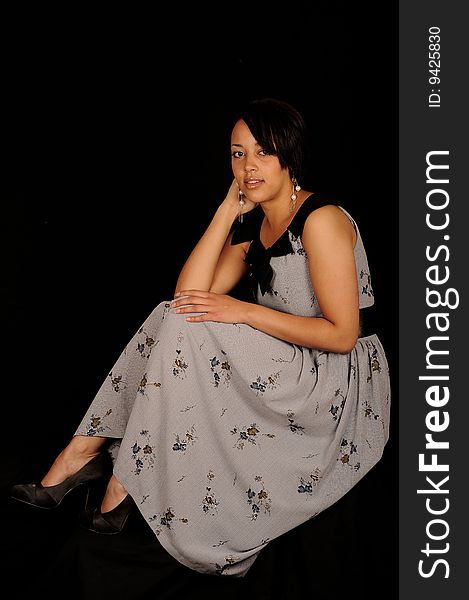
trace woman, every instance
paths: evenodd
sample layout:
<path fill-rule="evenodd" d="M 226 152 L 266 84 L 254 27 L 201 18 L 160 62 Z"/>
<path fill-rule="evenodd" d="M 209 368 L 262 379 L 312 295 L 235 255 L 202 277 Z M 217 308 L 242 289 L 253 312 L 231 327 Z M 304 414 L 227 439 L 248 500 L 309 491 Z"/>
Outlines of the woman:
<path fill-rule="evenodd" d="M 301 190 L 300 182 L 304 147 L 304 122 L 294 107 L 272 98 L 249 102 L 234 125 L 231 137 L 233 184 L 179 275 L 173 301 L 160 303 L 135 334 L 106 378 L 68 446 L 62 451 L 40 483 L 15 485 L 11 496 L 41 508 L 55 508 L 70 491 L 110 478 L 102 501 L 81 516 L 84 526 L 99 534 L 120 533 L 136 506 L 163 547 L 181 564 L 201 573 L 244 576 L 267 543 L 325 509 L 347 493 L 380 458 L 389 435 L 390 370 L 378 335 L 360 332 L 360 311 L 375 303 L 367 260 L 358 227 L 347 211 L 322 195 Z M 246 275 L 255 299 L 251 303 L 228 295 Z M 105 444 L 114 439 L 113 466 Z"/>

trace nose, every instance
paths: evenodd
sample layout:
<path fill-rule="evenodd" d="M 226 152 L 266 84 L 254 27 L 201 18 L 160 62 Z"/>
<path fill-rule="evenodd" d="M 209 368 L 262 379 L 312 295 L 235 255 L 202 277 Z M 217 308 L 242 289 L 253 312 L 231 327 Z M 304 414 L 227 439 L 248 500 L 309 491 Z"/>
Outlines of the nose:
<path fill-rule="evenodd" d="M 257 166 L 253 157 L 248 156 L 246 160 L 245 167 L 244 166 L 245 171 L 247 174 L 251 174 L 252 172 L 257 171 Z"/>

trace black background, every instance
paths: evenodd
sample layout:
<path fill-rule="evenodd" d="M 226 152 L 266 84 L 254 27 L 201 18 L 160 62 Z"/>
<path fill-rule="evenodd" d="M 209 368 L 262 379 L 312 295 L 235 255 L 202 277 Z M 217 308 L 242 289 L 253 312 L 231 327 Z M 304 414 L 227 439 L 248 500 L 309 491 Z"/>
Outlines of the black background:
<path fill-rule="evenodd" d="M 67 526 L 47 524 L 47 539 L 31 541 L 35 520 L 7 501 L 10 484 L 39 477 L 71 435 L 98 388 L 128 340 L 156 304 L 171 297 L 179 270 L 230 185 L 229 138 L 235 109 L 241 100 L 272 95 L 293 103 L 308 122 L 312 149 L 304 189 L 331 191 L 358 222 L 368 255 L 376 301 L 373 323 L 387 353 L 393 386 L 391 438 L 382 461 L 361 483 L 350 525 L 345 501 L 337 505 L 315 527 L 308 521 L 300 547 L 297 532 L 287 534 L 276 550 L 288 572 L 281 573 L 292 592 L 331 599 L 347 591 L 349 597 L 372 598 L 378 591 L 375 585 L 385 585 L 391 596 L 397 594 L 397 257 L 398 253 L 397 92 L 397 6 L 374 12 L 372 5 L 343 2 L 290 2 L 277 8 L 264 4 L 228 5 L 224 17 L 214 8 L 172 8 L 164 15 L 131 9 L 106 13 L 71 11 L 46 13 L 43 7 L 7 19 L 8 43 L 5 72 L 8 182 L 2 218 L 4 369 L 2 503 L 9 558 L 7 569 L 12 579 L 34 578 L 60 545 Z M 269 597 L 270 580 L 255 584 Z"/>

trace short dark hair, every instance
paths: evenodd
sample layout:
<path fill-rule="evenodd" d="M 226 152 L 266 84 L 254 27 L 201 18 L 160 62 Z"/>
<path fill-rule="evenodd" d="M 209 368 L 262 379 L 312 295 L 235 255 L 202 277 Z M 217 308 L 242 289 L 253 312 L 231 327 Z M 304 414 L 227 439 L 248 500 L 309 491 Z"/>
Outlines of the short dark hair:
<path fill-rule="evenodd" d="M 287 168 L 291 177 L 298 179 L 302 177 L 306 135 L 304 118 L 290 103 L 273 98 L 261 98 L 249 101 L 240 111 L 238 118 L 245 122 L 259 145 L 270 153 L 276 155 L 282 168 Z"/>

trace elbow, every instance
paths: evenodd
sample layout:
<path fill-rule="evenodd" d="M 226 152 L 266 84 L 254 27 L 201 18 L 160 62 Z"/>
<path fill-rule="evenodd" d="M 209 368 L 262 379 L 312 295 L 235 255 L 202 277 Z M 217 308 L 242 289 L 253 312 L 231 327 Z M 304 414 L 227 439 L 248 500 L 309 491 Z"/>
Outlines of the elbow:
<path fill-rule="evenodd" d="M 337 339 L 333 342 L 319 346 L 318 345 L 310 344 L 306 346 L 314 349 L 320 349 L 329 352 L 346 355 L 350 353 L 354 348 L 357 341 L 357 337 L 353 338 L 354 339 L 346 338 Z"/>
<path fill-rule="evenodd" d="M 357 342 L 356 338 L 352 343 L 343 343 L 338 345 L 337 352 L 339 354 L 350 354 L 355 347 L 355 345 Z"/>
<path fill-rule="evenodd" d="M 343 354 L 349 354 L 355 347 L 357 343 L 358 338 L 360 334 L 359 324 L 354 325 L 349 321 L 340 325 L 336 325 L 336 343 L 337 347 L 336 352 Z"/>
<path fill-rule="evenodd" d="M 354 335 L 352 336 L 348 335 L 343 337 L 337 345 L 337 352 L 341 354 L 349 354 L 355 347 L 358 339 L 358 335 Z"/>

